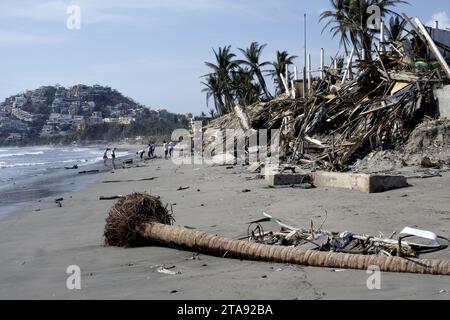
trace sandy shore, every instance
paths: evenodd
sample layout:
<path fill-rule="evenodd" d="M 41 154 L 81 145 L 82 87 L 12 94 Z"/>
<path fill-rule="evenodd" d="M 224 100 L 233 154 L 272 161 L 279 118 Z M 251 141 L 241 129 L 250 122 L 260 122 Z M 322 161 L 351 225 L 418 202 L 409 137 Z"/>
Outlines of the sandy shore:
<path fill-rule="evenodd" d="M 369 275 L 360 271 L 343 271 L 268 263 L 246 262 L 204 256 L 194 259 L 192 253 L 172 249 L 158 248 L 121 249 L 104 247 L 102 237 L 105 218 L 114 201 L 98 201 L 100 196 L 145 191 L 160 195 L 165 203 L 173 204 L 176 224 L 231 237 L 246 235 L 247 222 L 261 218 L 264 211 L 295 225 L 309 227 L 311 219 L 320 224 L 328 213 L 325 228 L 335 231 L 349 231 L 378 235 L 380 231 L 387 235 L 406 226 L 418 227 L 448 236 L 450 227 L 450 174 L 445 174 L 442 178 L 411 180 L 412 187 L 380 194 L 365 194 L 340 190 L 313 189 L 309 190 L 287 189 L 269 189 L 264 180 L 247 180 L 256 177 L 241 168 L 177 166 L 171 162 L 159 159 L 147 163 L 145 167 L 98 174 L 96 183 L 81 191 L 64 194 L 63 207 L 59 209 L 51 199 L 29 203 L 23 209 L 0 221 L 0 299 L 248 299 L 450 299 L 450 277 L 392 274 L 382 274 L 382 290 L 368 291 L 366 284 Z M 66 288 L 66 268 L 71 265 L 79 265 L 82 273 L 81 284 L 83 289 L 71 291 Z M 155 181 L 102 184 L 104 180 L 135 179 L 157 177 Z M 156 272 L 160 266 L 175 266 L 180 275 L 167 275 Z M 425 257 L 450 259 L 449 250 Z M 190 186 L 188 190 L 176 191 L 181 186 Z M 242 189 L 250 189 L 250 193 L 243 193 Z"/>

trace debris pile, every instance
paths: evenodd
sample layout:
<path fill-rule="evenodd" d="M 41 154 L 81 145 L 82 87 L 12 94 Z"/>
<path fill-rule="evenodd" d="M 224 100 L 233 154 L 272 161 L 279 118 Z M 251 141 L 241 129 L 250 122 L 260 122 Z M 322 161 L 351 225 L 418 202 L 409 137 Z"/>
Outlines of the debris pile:
<path fill-rule="evenodd" d="M 417 126 L 410 135 L 408 141 L 403 145 L 397 146 L 396 150 L 391 150 L 375 151 L 371 153 L 362 160 L 358 160 L 352 168 L 352 171 L 376 173 L 397 171 L 407 167 L 416 168 L 416 170 L 425 169 L 435 169 L 442 172 L 450 169 L 450 121 L 445 119 L 425 121 Z"/>
<path fill-rule="evenodd" d="M 417 33 L 414 38 L 412 56 L 407 51 L 407 43 L 391 43 L 392 51 L 377 52 L 378 59 L 367 61 L 357 60 L 355 66 L 357 71 L 353 80 L 346 80 L 353 69 L 346 70 L 343 76 L 331 68 L 325 71 L 322 79 L 316 79 L 312 86 L 312 91 L 307 97 L 293 98 L 291 94 L 286 94 L 271 101 L 241 108 L 210 123 L 209 127 L 219 129 L 240 129 L 244 130 L 279 129 L 279 135 L 281 160 L 287 163 L 301 165 L 305 168 L 310 168 L 334 171 L 345 171 L 351 169 L 351 165 L 374 151 L 394 150 L 405 146 L 416 127 L 425 120 L 439 118 L 438 105 L 434 90 L 448 84 L 450 80 L 446 72 L 448 65 L 430 58 L 431 47 L 421 34 Z M 206 146 L 220 154 L 220 150 L 207 141 Z M 419 47 L 423 50 L 413 50 Z"/>
<path fill-rule="evenodd" d="M 315 229 L 312 222 L 310 229 L 304 229 L 292 227 L 283 223 L 278 219 L 274 218 L 268 214 L 264 214 L 266 218 L 250 223 L 248 229 L 248 240 L 251 242 L 269 245 L 295 247 L 307 250 L 363 255 L 401 256 L 402 257 L 417 258 L 422 254 L 437 252 L 447 249 L 449 245 L 449 240 L 443 237 L 434 234 L 430 232 L 408 228 L 401 232 L 398 239 L 394 239 L 395 231 L 389 238 L 382 235 L 378 237 L 363 235 L 357 235 L 347 231 L 343 232 L 332 232 L 322 229 L 323 225 Z M 262 225 L 265 222 L 273 222 L 281 227 L 280 231 L 274 232 L 273 231 L 265 232 Z M 416 242 L 410 242 L 403 240 L 413 236 L 418 239 Z M 429 241 L 424 241 L 424 237 Z"/>

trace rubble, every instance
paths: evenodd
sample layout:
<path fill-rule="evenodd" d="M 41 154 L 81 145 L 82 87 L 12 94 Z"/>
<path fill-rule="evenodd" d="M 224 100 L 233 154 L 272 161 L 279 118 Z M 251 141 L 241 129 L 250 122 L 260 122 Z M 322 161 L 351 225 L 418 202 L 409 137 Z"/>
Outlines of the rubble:
<path fill-rule="evenodd" d="M 436 252 L 447 249 L 450 243 L 448 239 L 430 232 L 411 228 L 405 228 L 399 234 L 398 239 L 394 239 L 395 231 L 389 238 L 382 234 L 378 237 L 367 235 L 358 235 L 348 231 L 340 232 L 332 232 L 322 229 L 323 224 L 318 228 L 314 228 L 312 221 L 310 229 L 296 228 L 285 224 L 280 220 L 264 213 L 265 218 L 249 223 L 247 239 L 251 242 L 268 245 L 292 247 L 316 251 L 336 252 L 359 255 L 368 255 L 399 256 L 407 258 L 416 258 L 423 254 Z M 264 232 L 262 223 L 273 222 L 281 227 L 280 231 L 272 231 Z M 405 241 L 405 239 L 414 237 L 414 241 Z"/>
<path fill-rule="evenodd" d="M 436 62 L 428 57 L 428 52 L 433 52 L 433 41 L 425 35 L 415 35 L 415 42 L 411 40 L 414 56 L 409 56 L 405 40 L 401 43 L 390 43 L 393 51 L 377 52 L 378 59 L 367 61 L 356 60 L 355 66 L 358 71 L 353 80 L 348 80 L 331 69 L 327 70 L 323 80 L 317 79 L 313 84 L 314 91 L 307 97 L 295 98 L 287 94 L 278 97 L 268 102 L 262 102 L 246 107 L 236 107 L 234 111 L 211 122 L 208 128 L 250 130 L 279 129 L 280 155 L 283 163 L 299 165 L 304 169 L 332 171 L 348 171 L 355 169 L 354 164 L 374 152 L 388 152 L 388 150 L 400 150 L 409 153 L 417 153 L 412 149 L 420 147 L 421 132 L 414 129 L 420 128 L 422 123 L 439 117 L 438 102 L 435 92 L 449 83 L 447 72 L 448 65 L 440 59 Z M 221 141 L 216 141 L 216 146 L 208 140 L 205 144 L 206 149 L 215 154 Z M 414 50 L 415 44 L 429 47 L 425 56 L 416 56 L 422 51 Z M 390 169 L 407 164 L 408 160 L 398 159 L 399 163 L 394 163 Z M 447 138 L 439 135 L 438 143 L 444 145 Z M 236 141 L 227 141 L 228 147 Z M 430 154 L 422 154 L 421 160 Z M 419 62 L 424 65 L 418 69 Z M 424 136 L 424 143 L 429 143 Z"/>

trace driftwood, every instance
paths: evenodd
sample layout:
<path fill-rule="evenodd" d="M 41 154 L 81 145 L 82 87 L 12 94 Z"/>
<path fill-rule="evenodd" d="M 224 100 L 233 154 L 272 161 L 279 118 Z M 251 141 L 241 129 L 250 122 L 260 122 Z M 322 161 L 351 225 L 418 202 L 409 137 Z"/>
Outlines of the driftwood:
<path fill-rule="evenodd" d="M 152 181 L 158 178 L 156 177 L 152 177 L 150 178 L 135 179 L 125 180 L 113 180 L 109 181 L 109 180 L 103 181 L 101 182 L 106 184 L 109 183 L 117 183 L 134 182 Z"/>
<path fill-rule="evenodd" d="M 77 173 L 81 175 L 86 174 L 95 174 L 100 173 L 100 170 L 89 170 L 87 171 L 81 171 Z"/>
<path fill-rule="evenodd" d="M 99 200 L 103 201 L 104 200 L 114 200 L 123 198 L 126 197 L 121 195 L 117 195 L 115 196 L 100 196 Z"/>

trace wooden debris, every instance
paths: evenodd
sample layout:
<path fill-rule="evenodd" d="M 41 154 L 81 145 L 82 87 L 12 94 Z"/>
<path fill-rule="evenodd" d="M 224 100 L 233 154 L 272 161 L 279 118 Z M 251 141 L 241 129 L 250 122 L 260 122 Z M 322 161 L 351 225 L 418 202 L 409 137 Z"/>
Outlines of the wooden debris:
<path fill-rule="evenodd" d="M 158 178 L 156 177 L 153 177 L 149 178 L 136 179 L 124 180 L 114 180 L 110 181 L 106 180 L 107 181 L 102 181 L 102 183 L 106 183 L 104 184 L 111 183 L 117 183 L 134 182 L 152 181 Z"/>

